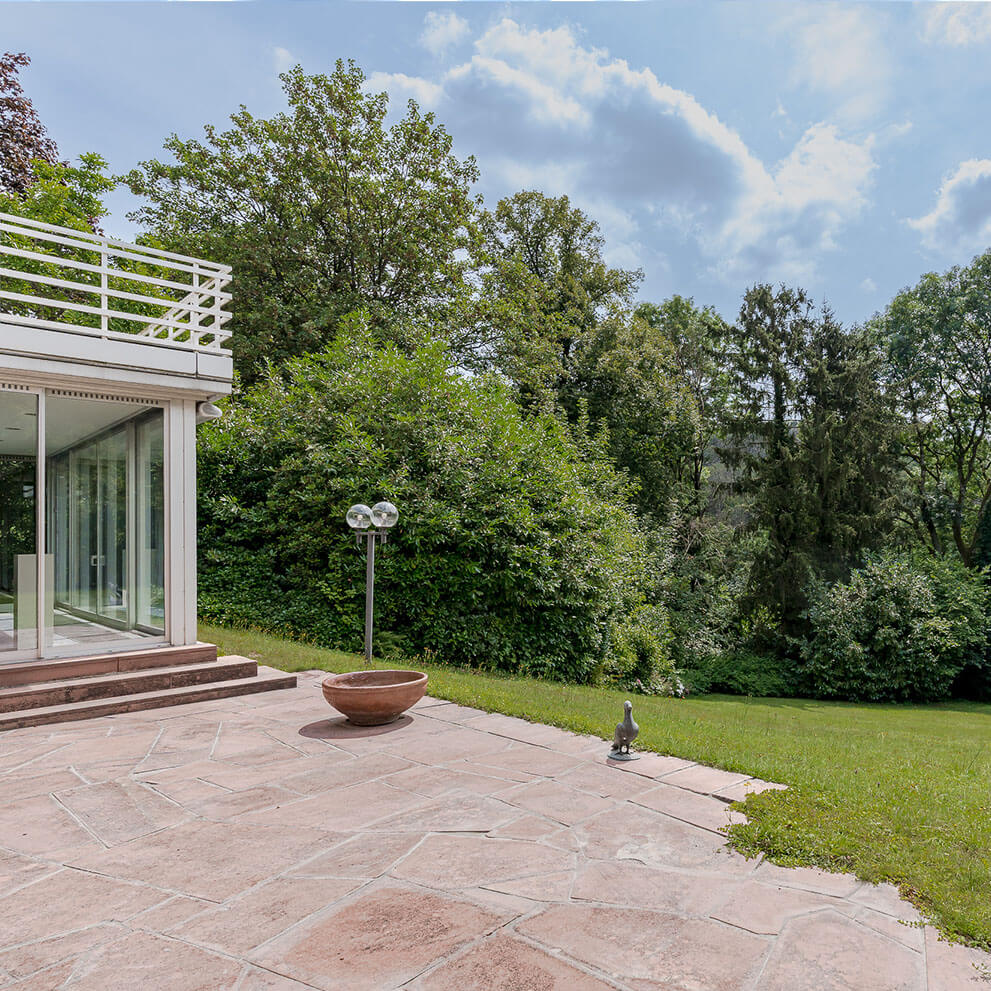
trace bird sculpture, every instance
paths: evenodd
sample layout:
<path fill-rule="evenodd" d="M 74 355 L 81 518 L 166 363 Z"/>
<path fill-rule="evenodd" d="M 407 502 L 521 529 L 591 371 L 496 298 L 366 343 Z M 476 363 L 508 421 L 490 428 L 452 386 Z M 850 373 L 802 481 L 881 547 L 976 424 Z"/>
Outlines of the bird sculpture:
<path fill-rule="evenodd" d="M 632 716 L 632 702 L 628 700 L 624 702 L 624 720 L 616 726 L 610 756 L 616 759 L 631 759 L 630 748 L 631 743 L 635 740 L 639 732 L 639 728 Z"/>

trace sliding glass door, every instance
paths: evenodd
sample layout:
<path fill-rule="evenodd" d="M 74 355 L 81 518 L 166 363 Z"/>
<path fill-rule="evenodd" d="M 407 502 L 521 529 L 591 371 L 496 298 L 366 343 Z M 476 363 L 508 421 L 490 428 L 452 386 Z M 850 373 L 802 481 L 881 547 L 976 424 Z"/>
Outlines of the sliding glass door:
<path fill-rule="evenodd" d="M 37 503 L 38 395 L 30 392 L 0 390 L 0 664 L 37 655 Z"/>
<path fill-rule="evenodd" d="M 165 429 L 165 405 L 52 391 L 0 388 L 0 664 L 42 657 L 66 657 L 142 647 L 164 642 L 167 634 L 165 575 L 167 545 Z M 39 575 L 39 544 L 44 548 Z"/>
<path fill-rule="evenodd" d="M 165 491 L 164 418 L 160 410 L 140 418 L 135 422 L 133 501 L 134 508 L 133 533 L 134 610 L 132 620 L 135 628 L 147 633 L 165 635 Z"/>
<path fill-rule="evenodd" d="M 48 545 L 55 562 L 55 600 L 61 606 L 116 627 L 126 624 L 127 474 L 127 451 L 125 431 L 115 430 L 97 439 L 80 444 L 49 460 L 49 508 Z"/>
<path fill-rule="evenodd" d="M 165 637 L 164 411 L 159 408 L 49 394 L 46 404 L 47 494 L 47 548 L 51 557 L 53 616 L 45 637 L 52 653 L 141 646 L 133 641 Z"/>

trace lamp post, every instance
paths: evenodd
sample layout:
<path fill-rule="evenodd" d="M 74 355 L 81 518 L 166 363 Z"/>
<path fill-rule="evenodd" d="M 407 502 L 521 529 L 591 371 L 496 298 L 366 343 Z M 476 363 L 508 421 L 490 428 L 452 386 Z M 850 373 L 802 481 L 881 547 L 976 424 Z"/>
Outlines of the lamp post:
<path fill-rule="evenodd" d="M 346 520 L 349 526 L 354 532 L 357 546 L 361 546 L 362 540 L 366 541 L 366 593 L 365 616 L 365 651 L 366 663 L 370 663 L 372 658 L 373 607 L 374 595 L 374 563 L 376 542 L 387 543 L 389 530 L 397 523 L 399 512 L 393 504 L 383 501 L 371 508 L 363 504 L 355 504 L 347 511 Z"/>

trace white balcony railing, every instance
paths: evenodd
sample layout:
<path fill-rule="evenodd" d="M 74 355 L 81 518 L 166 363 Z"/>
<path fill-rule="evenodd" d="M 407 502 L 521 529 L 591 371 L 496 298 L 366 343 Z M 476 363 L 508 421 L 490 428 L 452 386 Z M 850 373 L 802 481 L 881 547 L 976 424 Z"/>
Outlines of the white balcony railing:
<path fill-rule="evenodd" d="M 231 281 L 231 267 L 165 251 L 0 213 L 0 321 L 97 337 L 132 340 L 138 335 L 153 343 L 186 349 L 224 351 L 232 332 L 223 328 L 232 315 L 223 308 L 233 298 L 225 290 Z"/>

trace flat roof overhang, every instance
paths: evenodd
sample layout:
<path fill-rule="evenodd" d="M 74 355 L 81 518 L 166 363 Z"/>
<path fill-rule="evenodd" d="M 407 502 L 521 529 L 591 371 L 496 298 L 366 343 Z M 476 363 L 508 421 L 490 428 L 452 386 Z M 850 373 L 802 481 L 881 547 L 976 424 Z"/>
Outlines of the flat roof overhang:
<path fill-rule="evenodd" d="M 233 364 L 230 352 L 178 346 L 169 342 L 135 336 L 133 340 L 122 339 L 123 334 L 105 338 L 91 334 L 18 325 L 0 314 L 0 380 L 58 387 L 92 388 L 101 390 L 146 388 L 158 395 L 184 394 L 190 398 L 226 395 L 232 391 Z"/>

